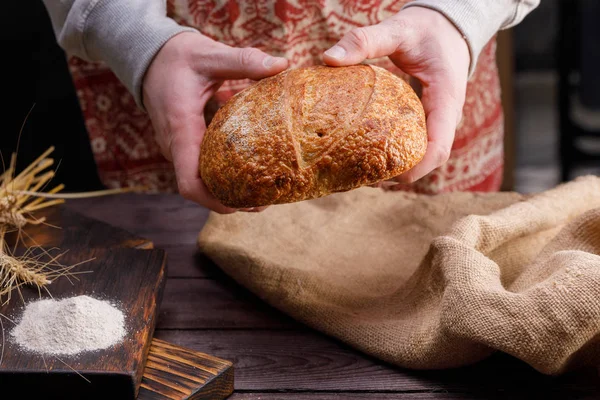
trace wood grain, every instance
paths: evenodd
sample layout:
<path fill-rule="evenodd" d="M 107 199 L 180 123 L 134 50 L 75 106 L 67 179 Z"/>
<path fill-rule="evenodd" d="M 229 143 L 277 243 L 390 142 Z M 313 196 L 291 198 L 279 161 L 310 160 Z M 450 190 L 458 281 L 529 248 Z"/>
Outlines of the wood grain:
<path fill-rule="evenodd" d="M 156 245 L 164 250 L 168 253 L 169 267 L 169 278 L 203 278 L 220 279 L 227 279 L 223 271 L 204 255 L 200 253 L 195 244 L 170 244 L 165 245 L 160 243 Z M 189 236 L 197 237 L 196 233 Z"/>
<path fill-rule="evenodd" d="M 294 320 L 263 302 L 247 290 L 231 280 L 224 278 L 218 281 L 203 279 L 182 279 L 170 278 L 166 284 L 164 300 L 161 306 L 158 328 L 163 329 L 239 329 L 243 328 L 260 329 L 287 329 L 299 326 Z"/>
<path fill-rule="evenodd" d="M 66 206 L 43 210 L 37 215 L 47 217 L 47 224 L 27 226 L 23 238 L 26 246 L 34 246 L 42 243 L 46 246 L 55 246 L 60 247 L 64 244 L 72 245 L 76 244 L 86 247 L 108 248 L 113 247 L 147 248 L 160 247 L 168 253 L 170 277 L 220 277 L 224 274 L 211 260 L 199 253 L 197 247 L 193 244 L 197 237 L 198 231 L 187 231 L 179 234 L 177 243 L 163 243 L 172 241 L 172 237 L 159 242 L 157 247 L 149 237 L 156 239 L 168 234 L 162 235 L 149 233 L 147 237 L 140 236 L 123 229 L 84 215 Z M 9 242 L 14 242 L 15 235 L 11 234 L 8 238 Z M 164 221 L 166 227 L 171 221 Z M 161 224 L 158 220 L 155 224 Z"/>
<path fill-rule="evenodd" d="M 169 277 L 201 277 L 220 278 L 224 276 L 223 272 L 209 259 L 199 253 L 196 244 L 198 235 L 208 216 L 208 210 L 175 195 L 148 195 L 125 194 L 117 196 L 111 196 L 101 199 L 82 199 L 69 201 L 65 206 L 70 211 L 92 218 L 100 218 L 105 222 L 128 232 L 133 236 L 146 238 L 159 248 L 165 249 L 168 253 L 169 265 Z"/>
<path fill-rule="evenodd" d="M 23 351 L 9 339 L 5 344 L 3 361 L 0 367 L 0 381 L 10 379 L 11 384 L 31 386 L 28 395 L 39 388 L 46 397 L 58 396 L 62 399 L 79 398 L 116 398 L 131 399 L 138 389 L 156 324 L 157 308 L 161 301 L 166 275 L 165 254 L 163 250 L 115 249 L 108 250 L 79 248 L 64 255 L 61 259 L 64 264 L 69 265 L 86 260 L 92 260 L 79 267 L 76 271 L 91 271 L 77 276 L 79 280 L 73 283 L 66 279 L 55 279 L 50 288 L 55 298 L 87 295 L 116 303 L 123 312 L 128 333 L 122 342 L 108 349 L 71 356 L 41 356 Z M 22 303 L 13 301 L 0 309 L 1 313 L 16 322 L 20 317 Z M 35 289 L 23 288 L 25 302 L 37 299 L 39 295 Z"/>
<path fill-rule="evenodd" d="M 226 398 L 233 392 L 233 384 L 234 372 L 232 363 L 206 354 L 194 351 L 156 339 L 154 338 L 144 372 L 143 378 L 137 400 L 160 400 L 164 399 L 181 400 L 191 400 L 195 399 L 218 400 Z"/>
<path fill-rule="evenodd" d="M 527 400 L 543 398 L 545 400 L 591 400 L 599 398 L 594 395 L 565 390 L 548 392 L 544 390 L 540 391 L 532 389 L 528 390 L 515 390 L 508 392 L 489 393 L 491 392 L 471 393 L 427 392 L 393 392 L 389 393 L 373 392 L 365 392 L 359 393 L 347 392 L 325 393 L 321 392 L 307 393 L 262 393 L 258 392 L 244 393 L 234 393 L 228 400 L 323 400 L 396 400 L 400 399 L 413 400 L 472 400 L 476 399 L 495 400 Z"/>
<path fill-rule="evenodd" d="M 587 395 L 600 393 L 600 380 L 595 370 L 585 370 L 555 378 L 540 374 L 523 362 L 502 354 L 498 354 L 476 365 L 468 367 L 438 371 L 412 371 L 392 366 L 381 361 L 364 355 L 325 335 L 307 329 L 288 331 L 258 330 L 254 331 L 156 331 L 156 337 L 199 351 L 233 361 L 236 368 L 235 390 L 262 392 L 278 390 L 297 391 L 337 391 L 420 392 L 485 393 L 490 394 L 531 388 L 537 391 L 570 391 Z"/>
<path fill-rule="evenodd" d="M 122 229 L 110 225 L 104 222 L 84 216 L 64 207 L 53 207 L 36 213 L 36 217 L 46 217 L 46 223 L 39 225 L 27 225 L 22 236 L 24 246 L 44 245 L 44 247 L 69 247 L 78 246 L 84 248 L 109 248 L 114 247 L 137 248 L 152 248 L 152 243 L 147 239 L 132 234 Z M 9 243 L 14 242 L 15 234 L 11 234 L 6 236 Z"/>
<path fill-rule="evenodd" d="M 202 228 L 209 214 L 208 210 L 190 201 L 185 200 L 181 196 L 165 194 L 145 195 L 129 193 L 120 195 L 86 199 L 70 200 L 65 206 L 70 209 L 88 217 L 99 219 L 111 225 L 125 230 L 135 235 L 146 238 L 158 246 L 172 245 L 195 244 L 198 234 Z"/>

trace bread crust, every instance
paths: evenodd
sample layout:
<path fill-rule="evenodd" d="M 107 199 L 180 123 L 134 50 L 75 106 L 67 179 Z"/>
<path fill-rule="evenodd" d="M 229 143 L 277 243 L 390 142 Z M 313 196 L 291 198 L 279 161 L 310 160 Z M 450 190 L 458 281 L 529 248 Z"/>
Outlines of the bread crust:
<path fill-rule="evenodd" d="M 372 184 L 397 176 L 415 166 L 424 156 L 427 145 L 426 120 L 421 102 L 409 84 L 385 69 L 367 64 L 345 67 L 316 66 L 287 70 L 275 76 L 261 80 L 233 97 L 217 111 L 206 132 L 201 145 L 200 176 L 212 194 L 226 206 L 234 208 L 256 207 L 307 200 Z"/>

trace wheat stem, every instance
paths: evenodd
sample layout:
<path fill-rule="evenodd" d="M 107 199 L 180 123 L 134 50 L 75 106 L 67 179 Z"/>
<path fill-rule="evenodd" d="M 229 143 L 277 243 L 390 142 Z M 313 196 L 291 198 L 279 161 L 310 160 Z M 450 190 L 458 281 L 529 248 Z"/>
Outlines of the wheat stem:
<path fill-rule="evenodd" d="M 52 146 L 48 149 L 21 172 L 13 181 L 17 181 L 23 177 L 23 176 L 27 175 L 38 166 L 39 163 L 44 159 L 51 153 L 54 151 L 54 146 Z M 11 167 L 15 168 L 11 159 Z M 16 155 L 14 158 L 16 159 Z"/>
<path fill-rule="evenodd" d="M 46 192 L 48 193 L 35 192 L 27 190 L 16 190 L 15 193 L 21 195 L 34 195 L 41 198 L 66 199 L 76 199 L 96 197 L 125 193 L 135 191 L 144 190 L 144 187 L 133 187 L 129 188 L 123 188 L 94 191 L 78 193 L 65 193 L 57 194 Z"/>
<path fill-rule="evenodd" d="M 22 209 L 22 210 L 26 212 L 30 212 L 48 207 L 55 205 L 65 203 L 64 199 L 58 199 L 49 201 L 33 206 L 27 206 Z"/>
<path fill-rule="evenodd" d="M 28 204 L 28 206 L 33 206 L 42 202 L 47 197 L 40 196 L 39 192 L 34 196 L 39 197 Z M 48 192 L 50 194 L 54 194 L 58 192 L 64 188 L 64 184 L 59 184 L 59 185 L 55 187 Z M 34 195 L 32 192 L 31 196 L 32 195 Z"/>

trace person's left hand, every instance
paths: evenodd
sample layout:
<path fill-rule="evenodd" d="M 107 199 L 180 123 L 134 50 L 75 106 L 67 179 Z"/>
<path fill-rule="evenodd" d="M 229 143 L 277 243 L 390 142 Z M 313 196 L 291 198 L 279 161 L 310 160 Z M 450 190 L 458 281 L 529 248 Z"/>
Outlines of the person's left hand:
<path fill-rule="evenodd" d="M 462 118 L 462 110 L 465 99 L 470 57 L 467 43 L 456 27 L 442 14 L 430 9 L 421 7 L 410 7 L 376 25 L 353 29 L 323 55 L 325 63 L 334 66 L 342 66 L 358 64 L 365 60 L 387 56 L 402 70 L 418 80 L 422 87 L 422 102 L 427 120 L 428 142 L 426 154 L 419 164 L 394 180 L 404 183 L 412 183 L 444 164 L 449 158 L 457 126 Z"/>

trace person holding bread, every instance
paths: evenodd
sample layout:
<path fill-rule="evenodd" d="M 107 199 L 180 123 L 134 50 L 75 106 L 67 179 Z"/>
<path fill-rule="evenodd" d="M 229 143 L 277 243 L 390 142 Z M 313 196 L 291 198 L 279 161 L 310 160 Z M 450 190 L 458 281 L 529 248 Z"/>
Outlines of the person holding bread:
<path fill-rule="evenodd" d="M 216 184 L 209 188 L 200 173 L 201 163 L 213 168 L 216 161 L 206 160 L 200 150 L 215 151 L 210 159 L 218 159 L 223 171 L 235 169 L 219 146 L 202 142 L 206 131 L 214 117 L 223 133 L 225 121 L 231 126 L 238 115 L 256 115 L 254 122 L 267 136 L 288 129 L 294 133 L 297 122 L 282 122 L 284 112 L 305 113 L 308 101 L 317 104 L 310 94 L 318 89 L 332 98 L 345 98 L 329 105 L 338 113 L 323 132 L 313 129 L 314 139 L 296 137 L 290 145 L 297 153 L 293 168 L 306 169 L 329 157 L 327 173 L 314 168 L 309 178 L 301 174 L 271 177 L 262 184 L 299 193 L 310 185 L 304 197 L 282 196 L 279 202 L 303 200 L 352 187 L 330 185 L 336 174 L 349 174 L 348 168 L 333 169 L 338 152 L 351 162 L 365 152 L 357 168 L 370 179 L 354 180 L 353 186 L 367 184 L 431 194 L 453 191 L 499 191 L 503 166 L 503 120 L 499 79 L 495 61 L 495 34 L 500 30 L 515 26 L 539 5 L 539 0 L 110 0 L 44 0 L 60 45 L 66 52 L 102 182 L 112 188 L 143 185 L 154 191 L 178 191 L 184 197 L 219 213 L 261 209 L 262 205 L 279 203 L 271 190 L 262 202 L 224 201 L 229 194 L 219 193 Z M 372 173 L 369 158 L 378 159 L 360 146 L 390 147 L 390 128 L 403 144 L 402 153 L 382 161 L 387 171 L 402 171 L 396 176 Z M 257 82 L 265 81 L 263 92 L 280 91 L 260 113 L 235 96 Z M 276 159 L 286 151 L 280 141 L 243 160 L 257 170 L 265 170 L 261 160 Z M 241 125 L 236 127 L 237 137 L 225 137 L 222 143 L 246 151 Z M 374 121 L 364 119 L 372 97 L 369 93 L 382 93 L 378 107 L 371 106 Z M 258 181 L 244 187 L 246 199 L 249 191 L 260 186 L 261 176 L 248 175 L 247 179 Z M 407 119 L 417 127 L 414 137 L 401 132 Z M 264 122 L 270 112 L 278 113 L 281 124 L 270 125 Z M 369 136 L 364 141 L 355 138 L 359 125 Z M 344 97 L 341 93 L 345 83 L 357 90 Z M 411 83 L 416 92 L 395 82 L 395 78 Z M 301 80 L 304 86 L 293 92 L 290 85 Z M 296 102 L 289 100 L 301 90 L 304 97 Z M 252 104 L 260 104 L 264 96 L 256 94 Z M 343 142 L 354 137 L 353 148 Z M 326 142 L 322 135 L 339 136 Z M 305 73 L 301 68 L 316 66 Z M 249 124 L 247 117 L 240 124 Z"/>

